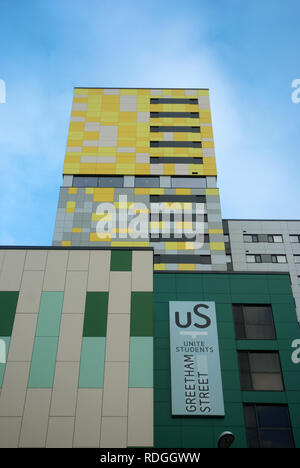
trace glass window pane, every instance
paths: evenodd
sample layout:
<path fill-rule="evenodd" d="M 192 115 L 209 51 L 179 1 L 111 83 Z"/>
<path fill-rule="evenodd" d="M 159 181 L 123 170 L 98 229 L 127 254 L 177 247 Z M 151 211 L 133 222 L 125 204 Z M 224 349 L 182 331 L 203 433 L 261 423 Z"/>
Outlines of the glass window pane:
<path fill-rule="evenodd" d="M 268 391 L 266 390 L 275 391 L 281 391 L 283 390 L 283 386 L 281 376 L 279 373 L 275 374 L 269 373 L 251 373 L 252 380 L 253 390 L 262 391 Z"/>
<path fill-rule="evenodd" d="M 299 236 L 297 235 L 290 235 L 290 242 L 297 243 L 299 242 Z"/>
<path fill-rule="evenodd" d="M 244 235 L 243 238 L 244 238 L 244 242 L 252 242 L 252 235 Z"/>
<path fill-rule="evenodd" d="M 289 428 L 290 426 L 288 411 L 287 407 L 278 405 L 279 406 L 265 405 L 256 405 L 259 426 L 262 428 Z"/>
<path fill-rule="evenodd" d="M 245 424 L 247 428 L 256 428 L 257 426 L 257 422 L 255 409 L 255 405 L 249 404 L 245 404 L 244 407 L 244 412 Z"/>
<path fill-rule="evenodd" d="M 248 448 L 260 448 L 258 433 L 257 429 L 251 429 L 247 428 L 246 430 L 247 438 L 247 444 Z"/>
<path fill-rule="evenodd" d="M 270 306 L 243 305 L 243 309 L 245 320 L 245 322 L 249 324 L 261 324 L 259 325 L 268 324 L 273 324 L 272 311 L 270 307 Z"/>
<path fill-rule="evenodd" d="M 154 188 L 159 187 L 159 181 L 160 181 L 159 177 L 142 177 L 136 176 L 135 179 L 135 187 L 147 187 Z"/>
<path fill-rule="evenodd" d="M 292 435 L 290 430 L 259 430 L 260 446 L 262 448 L 293 448 L 294 446 Z"/>
<path fill-rule="evenodd" d="M 274 328 L 270 325 L 249 325 L 245 325 L 247 339 L 275 339 L 275 333 Z"/>
<path fill-rule="evenodd" d="M 248 373 L 240 372 L 240 378 L 241 390 L 245 391 L 249 391 L 253 390 L 251 378 L 250 373 Z"/>
<path fill-rule="evenodd" d="M 271 352 L 265 352 L 267 353 L 260 352 L 258 353 L 254 352 L 250 352 L 249 355 L 250 368 L 252 372 L 281 372 L 279 357 L 277 353 Z"/>
<path fill-rule="evenodd" d="M 121 175 L 120 177 L 116 176 L 117 177 L 100 177 L 100 184 L 99 182 L 100 187 L 123 187 L 123 178 Z"/>
<path fill-rule="evenodd" d="M 248 263 L 255 263 L 256 261 L 255 255 L 246 255 L 247 264 Z"/>
<path fill-rule="evenodd" d="M 274 235 L 273 237 L 273 241 L 276 243 L 282 243 L 283 241 L 282 236 L 280 235 Z"/>
<path fill-rule="evenodd" d="M 295 263 L 300 263 L 300 255 L 295 255 L 294 257 Z"/>
<path fill-rule="evenodd" d="M 277 255 L 277 262 L 280 263 L 287 263 L 287 260 L 285 255 Z"/>
<path fill-rule="evenodd" d="M 171 181 L 172 183 L 172 188 L 206 188 L 206 178 L 202 178 L 196 177 L 198 178 L 190 177 L 172 177 Z"/>
<path fill-rule="evenodd" d="M 73 179 L 73 186 L 76 187 L 97 187 L 98 183 L 98 177 L 88 177 L 74 176 Z"/>

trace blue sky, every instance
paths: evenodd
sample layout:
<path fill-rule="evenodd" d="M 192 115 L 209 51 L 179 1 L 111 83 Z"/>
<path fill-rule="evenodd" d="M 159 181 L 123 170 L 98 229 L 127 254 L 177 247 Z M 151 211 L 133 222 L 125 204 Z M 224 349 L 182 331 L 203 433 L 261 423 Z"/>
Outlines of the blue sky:
<path fill-rule="evenodd" d="M 259 0 L 154 0 L 150 2 L 131 0 L 0 0 L 0 78 L 6 82 L 6 104 L 0 104 L 0 244 L 29 245 L 51 245 L 52 239 L 74 86 L 97 87 L 209 87 L 210 91 L 221 203 L 224 218 L 300 219 L 300 130 L 300 105 L 292 102 L 292 81 L 300 77 L 300 29 L 299 25 L 300 5 L 298 1 Z"/>

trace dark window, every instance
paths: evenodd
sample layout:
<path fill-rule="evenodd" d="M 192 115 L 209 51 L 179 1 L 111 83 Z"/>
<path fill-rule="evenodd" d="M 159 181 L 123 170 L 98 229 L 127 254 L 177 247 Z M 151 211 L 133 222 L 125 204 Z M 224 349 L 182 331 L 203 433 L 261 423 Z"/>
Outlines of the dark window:
<path fill-rule="evenodd" d="M 244 404 L 244 414 L 247 437 L 248 448 L 293 448 L 294 446 L 293 436 L 291 427 L 289 413 L 287 405 L 272 405 L 250 404 Z"/>
<path fill-rule="evenodd" d="M 236 339 L 276 339 L 275 329 L 273 319 L 272 309 L 270 305 L 245 305 L 239 304 L 237 305 L 233 305 L 233 313 L 235 328 Z"/>
<path fill-rule="evenodd" d="M 261 255 L 253 254 L 248 254 L 247 256 L 246 254 L 246 259 L 247 263 L 262 263 L 262 260 Z"/>
<path fill-rule="evenodd" d="M 150 163 L 153 164 L 171 164 L 169 163 L 176 164 L 202 164 L 204 160 L 200 157 L 191 157 L 185 156 L 187 157 L 150 157 Z"/>
<path fill-rule="evenodd" d="M 211 257 L 208 255 L 183 255 L 179 254 L 175 255 L 169 254 L 164 254 L 160 255 L 154 255 L 154 263 L 159 263 L 180 264 L 178 263 L 184 264 L 182 263 L 189 264 L 211 264 Z"/>
<path fill-rule="evenodd" d="M 257 242 L 259 241 L 258 236 L 259 235 L 253 234 L 244 234 L 243 238 L 244 240 L 244 242 Z"/>
<path fill-rule="evenodd" d="M 175 234 L 170 234 L 169 237 L 165 237 L 160 233 L 158 234 L 150 234 L 150 238 L 151 242 L 193 242 L 194 239 L 195 241 L 195 237 L 192 238 L 187 236 L 183 234 L 179 237 L 175 237 Z M 209 235 L 204 233 L 203 238 L 203 242 L 208 244 L 209 240 Z"/>
<path fill-rule="evenodd" d="M 287 260 L 286 255 L 271 255 L 271 259 L 272 263 L 287 263 Z"/>
<path fill-rule="evenodd" d="M 206 214 L 202 214 L 204 215 L 197 215 L 197 216 L 199 222 L 199 217 L 201 222 L 203 217 L 203 222 L 207 222 L 208 220 L 208 215 Z M 175 219 L 175 214 L 171 212 L 170 215 L 170 221 L 174 221 Z M 191 219 L 192 217 L 191 221 L 195 222 L 196 221 L 196 214 L 192 214 Z M 163 215 L 160 211 L 159 216 L 159 221 L 162 221 Z M 156 218 L 153 218 L 153 220 L 156 220 Z M 152 213 L 151 216 L 154 216 Z"/>
<path fill-rule="evenodd" d="M 290 235 L 290 242 L 293 243 L 299 243 L 300 241 L 300 235 Z"/>
<path fill-rule="evenodd" d="M 200 127 L 194 126 L 150 126 L 150 131 L 153 132 L 185 132 L 200 133 Z"/>
<path fill-rule="evenodd" d="M 238 354 L 240 375 L 241 387 L 243 391 L 255 390 L 260 391 L 283 391 L 283 383 L 282 379 L 280 361 L 278 352 L 265 352 L 243 351 L 239 351 Z"/>
<path fill-rule="evenodd" d="M 160 181 L 159 177 L 148 177 L 136 176 L 135 179 L 135 187 L 145 187 L 156 188 L 160 186 Z"/>
<path fill-rule="evenodd" d="M 150 147 L 185 147 L 200 148 L 203 146 L 202 145 L 201 141 L 186 141 L 188 142 L 180 141 L 150 141 Z"/>
<path fill-rule="evenodd" d="M 101 176 L 99 180 L 99 186 L 102 187 L 123 187 L 123 180 L 124 180 L 122 176 L 118 177 L 119 176 Z"/>
<path fill-rule="evenodd" d="M 73 186 L 76 187 L 97 187 L 98 185 L 98 177 L 90 176 L 74 176 L 73 179 Z"/>
<path fill-rule="evenodd" d="M 198 99 L 196 98 L 150 98 L 150 104 L 198 104 Z"/>
<path fill-rule="evenodd" d="M 150 112 L 150 118 L 170 117 L 171 118 L 199 118 L 199 112 Z"/>
<path fill-rule="evenodd" d="M 205 203 L 206 199 L 205 195 L 150 195 L 150 202 L 153 203 L 167 202 L 171 203 L 176 202 L 182 203 L 184 202 Z"/>

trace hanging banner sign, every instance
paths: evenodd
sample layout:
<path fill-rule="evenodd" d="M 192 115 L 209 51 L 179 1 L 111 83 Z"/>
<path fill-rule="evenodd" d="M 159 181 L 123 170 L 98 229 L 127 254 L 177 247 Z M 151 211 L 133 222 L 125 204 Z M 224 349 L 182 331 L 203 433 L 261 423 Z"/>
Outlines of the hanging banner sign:
<path fill-rule="evenodd" d="M 172 415 L 225 416 L 224 405 L 217 330 L 215 302 L 196 302 L 170 301 L 169 306 L 170 334 L 171 375 Z"/>

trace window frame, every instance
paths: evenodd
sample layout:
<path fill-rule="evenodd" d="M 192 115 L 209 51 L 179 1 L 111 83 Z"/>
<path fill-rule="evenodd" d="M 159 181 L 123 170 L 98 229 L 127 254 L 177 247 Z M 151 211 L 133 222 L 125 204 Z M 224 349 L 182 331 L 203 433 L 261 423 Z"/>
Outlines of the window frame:
<path fill-rule="evenodd" d="M 276 328 L 275 329 L 274 317 L 271 304 L 237 304 L 233 303 L 232 306 L 234 327 L 235 329 L 235 339 L 243 341 L 247 340 L 251 341 L 256 340 L 258 341 L 263 340 L 273 341 L 277 339 Z M 272 337 L 265 337 L 265 336 L 261 338 L 257 336 L 253 338 L 249 335 L 249 328 L 254 325 L 247 321 L 247 317 L 245 313 L 245 307 L 249 308 L 253 307 L 269 308 L 269 316 L 271 319 L 270 321 L 265 323 L 261 323 L 261 327 L 269 328 L 269 333 Z M 242 329 L 243 333 L 239 333 Z M 258 324 L 255 326 L 259 326 L 259 322 Z M 248 330 L 246 329 L 248 324 Z"/>
<path fill-rule="evenodd" d="M 238 350 L 238 355 L 239 371 L 240 379 L 241 391 L 245 391 L 280 392 L 284 392 L 285 390 L 281 363 L 280 356 L 278 350 Z M 273 371 L 268 371 L 268 369 L 264 369 L 263 371 L 260 371 L 251 367 L 251 355 L 257 355 L 255 354 L 266 355 L 275 355 L 277 358 L 278 369 L 277 372 Z M 257 388 L 253 377 L 257 374 L 267 375 L 269 374 L 276 375 L 280 375 L 281 384 L 281 388 Z M 244 360 L 245 357 L 247 357 L 247 367 L 246 371 L 241 368 L 242 364 L 242 355 Z M 242 379 L 242 375 L 247 377 L 245 380 L 250 383 L 249 388 L 244 385 L 244 380 Z"/>

